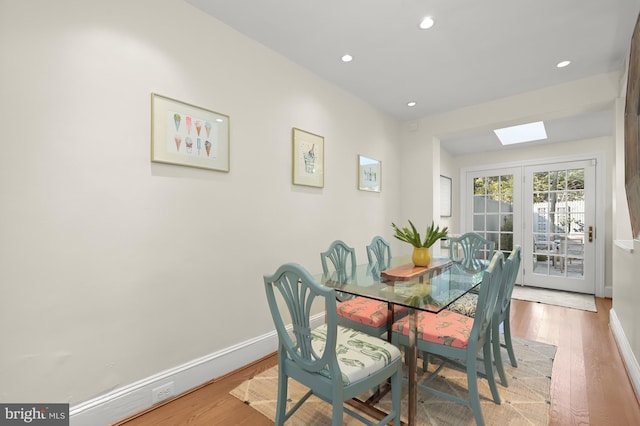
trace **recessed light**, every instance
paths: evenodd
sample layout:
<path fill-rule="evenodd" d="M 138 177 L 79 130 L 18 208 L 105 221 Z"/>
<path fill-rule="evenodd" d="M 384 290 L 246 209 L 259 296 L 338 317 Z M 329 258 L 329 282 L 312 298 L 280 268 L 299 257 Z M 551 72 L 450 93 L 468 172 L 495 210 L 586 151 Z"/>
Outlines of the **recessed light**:
<path fill-rule="evenodd" d="M 346 54 L 340 59 L 344 62 L 351 62 L 353 59 L 352 55 Z"/>
<path fill-rule="evenodd" d="M 407 106 L 412 107 L 416 106 L 417 103 L 415 101 L 411 101 L 407 103 Z"/>
<path fill-rule="evenodd" d="M 543 121 L 530 123 L 493 130 L 503 145 L 507 145 L 547 139 L 546 132 Z"/>
<path fill-rule="evenodd" d="M 559 62 L 556 66 L 558 67 L 556 68 L 563 68 L 567 66 L 572 62 L 568 60 L 567 60 Z"/>
<path fill-rule="evenodd" d="M 434 26 L 434 20 L 429 16 L 426 17 L 425 16 L 421 22 L 420 21 L 419 28 L 422 29 L 428 29 Z"/>

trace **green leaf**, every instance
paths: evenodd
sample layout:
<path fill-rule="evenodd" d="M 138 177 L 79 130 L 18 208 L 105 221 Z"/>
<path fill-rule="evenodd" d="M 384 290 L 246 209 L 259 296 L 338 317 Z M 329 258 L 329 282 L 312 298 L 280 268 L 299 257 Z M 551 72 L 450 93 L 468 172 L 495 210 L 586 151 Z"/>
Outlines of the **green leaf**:
<path fill-rule="evenodd" d="M 394 237 L 415 247 L 422 247 L 429 248 L 439 240 L 447 236 L 448 234 L 448 227 L 441 228 L 435 225 L 434 221 L 426 230 L 425 233 L 425 238 L 423 241 L 420 234 L 411 220 L 408 220 L 410 228 L 404 226 L 401 228 L 394 223 L 391 224 L 395 232 Z"/>

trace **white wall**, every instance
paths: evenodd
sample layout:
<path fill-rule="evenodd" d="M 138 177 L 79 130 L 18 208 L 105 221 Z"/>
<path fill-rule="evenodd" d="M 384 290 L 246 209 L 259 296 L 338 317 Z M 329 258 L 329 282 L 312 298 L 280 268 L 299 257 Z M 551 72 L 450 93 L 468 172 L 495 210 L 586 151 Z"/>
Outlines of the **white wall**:
<path fill-rule="evenodd" d="M 614 281 L 613 292 L 613 302 L 610 314 L 610 325 L 635 390 L 636 395 L 640 400 L 640 367 L 638 361 L 640 357 L 640 316 L 637 310 L 640 305 L 640 290 L 638 286 L 638 277 L 640 273 L 640 241 L 634 239 L 629 246 L 629 250 L 624 249 L 617 245 L 613 248 L 613 265 L 614 269 L 613 276 Z"/>
<path fill-rule="evenodd" d="M 295 261 L 318 273 L 320 253 L 337 237 L 356 247 L 359 260 L 374 233 L 391 240 L 390 223 L 398 220 L 399 192 L 397 143 L 400 125 L 368 105 L 234 31 L 180 0 L 40 1 L 0 0 L 0 105 L 2 152 L 0 159 L 0 253 L 2 348 L 0 352 L 0 399 L 4 402 L 44 401 L 77 403 L 273 330 L 263 291 L 262 274 L 273 272 L 282 262 Z M 150 162 L 150 92 L 156 92 L 231 116 L 231 172 L 225 173 Z M 325 187 L 321 189 L 291 185 L 291 127 L 297 127 L 325 136 Z M 384 181 L 382 193 L 357 191 L 357 154 L 382 160 Z"/>
<path fill-rule="evenodd" d="M 422 225 L 437 217 L 437 176 L 442 173 L 454 177 L 454 216 L 448 222 L 455 224 L 458 195 L 454 169 L 458 160 L 440 152 L 438 137 L 500 122 L 505 125 L 528 116 L 548 118 L 610 100 L 611 88 L 618 87 L 615 76 L 604 76 L 429 118 L 403 126 L 355 98 L 230 29 L 180 0 L 97 1 L 59 0 L 55 2 L 0 0 L 0 113 L 2 152 L 0 159 L 0 270 L 3 349 L 0 353 L 0 399 L 4 402 L 47 401 L 75 404 L 272 331 L 272 323 L 263 297 L 262 276 L 286 261 L 298 261 L 315 273 L 319 270 L 318 253 L 338 237 L 356 247 L 359 259 L 374 233 L 391 240 L 395 254 L 408 250 L 391 238 L 390 222 L 414 218 Z M 231 118 L 231 172 L 224 173 L 149 162 L 151 91 L 228 114 Z M 325 136 L 325 188 L 318 189 L 291 185 L 291 128 L 295 126 Z M 382 193 L 356 191 L 358 153 L 382 160 L 384 181 Z M 625 313 L 622 322 L 634 321 Z"/>

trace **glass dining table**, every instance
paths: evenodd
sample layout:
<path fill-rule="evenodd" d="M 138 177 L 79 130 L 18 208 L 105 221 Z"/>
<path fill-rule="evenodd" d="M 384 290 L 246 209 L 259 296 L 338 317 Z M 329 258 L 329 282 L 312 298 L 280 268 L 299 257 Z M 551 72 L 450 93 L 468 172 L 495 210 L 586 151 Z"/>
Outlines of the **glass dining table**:
<path fill-rule="evenodd" d="M 445 257 L 433 256 L 428 267 L 415 267 L 411 262 L 411 255 L 393 258 L 389 269 L 378 271 L 375 265 L 365 264 L 357 265 L 345 273 L 333 272 L 316 276 L 322 284 L 345 294 L 370 298 L 409 308 L 409 345 L 406 349 L 405 360 L 408 366 L 408 425 L 416 425 L 417 395 L 417 350 L 416 346 L 417 326 L 417 314 L 422 311 L 436 314 L 478 285 L 482 280 L 482 272 L 468 272 L 460 265 Z"/>

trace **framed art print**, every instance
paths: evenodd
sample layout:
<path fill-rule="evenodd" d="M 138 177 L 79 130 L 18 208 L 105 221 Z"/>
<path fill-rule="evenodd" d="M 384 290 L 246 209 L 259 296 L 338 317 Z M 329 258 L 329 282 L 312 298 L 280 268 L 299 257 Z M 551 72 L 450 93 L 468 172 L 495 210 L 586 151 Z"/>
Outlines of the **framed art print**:
<path fill-rule="evenodd" d="M 324 137 L 296 128 L 292 128 L 293 156 L 293 167 L 292 176 L 293 184 L 324 188 Z"/>
<path fill-rule="evenodd" d="M 217 112 L 152 93 L 151 118 L 151 161 L 228 172 L 230 160 L 229 116 Z"/>
<path fill-rule="evenodd" d="M 381 188 L 381 163 L 380 161 L 366 156 L 358 155 L 358 190 L 380 192 Z"/>

